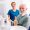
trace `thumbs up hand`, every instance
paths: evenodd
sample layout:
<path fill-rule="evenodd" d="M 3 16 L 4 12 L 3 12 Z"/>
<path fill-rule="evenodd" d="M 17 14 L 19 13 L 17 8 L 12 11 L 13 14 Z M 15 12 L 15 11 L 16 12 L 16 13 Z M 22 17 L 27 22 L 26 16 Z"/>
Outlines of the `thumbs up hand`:
<path fill-rule="evenodd" d="M 17 17 L 15 15 L 15 20 L 17 20 Z"/>
<path fill-rule="evenodd" d="M 15 16 L 14 25 L 15 26 L 17 26 L 17 18 Z"/>

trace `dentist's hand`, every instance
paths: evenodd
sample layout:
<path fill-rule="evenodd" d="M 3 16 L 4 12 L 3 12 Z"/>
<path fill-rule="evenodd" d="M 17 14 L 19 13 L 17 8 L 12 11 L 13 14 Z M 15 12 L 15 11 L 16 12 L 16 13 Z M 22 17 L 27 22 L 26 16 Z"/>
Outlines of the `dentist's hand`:
<path fill-rule="evenodd" d="M 15 16 L 14 25 L 15 26 L 17 26 L 17 18 Z"/>

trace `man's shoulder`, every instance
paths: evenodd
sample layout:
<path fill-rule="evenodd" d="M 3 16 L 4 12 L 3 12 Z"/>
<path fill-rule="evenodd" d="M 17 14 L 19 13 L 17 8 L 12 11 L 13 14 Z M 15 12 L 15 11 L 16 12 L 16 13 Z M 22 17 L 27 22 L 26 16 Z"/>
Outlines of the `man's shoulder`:
<path fill-rule="evenodd" d="M 15 10 L 20 11 L 18 9 Z"/>
<path fill-rule="evenodd" d="M 13 9 L 9 9 L 9 12 L 13 11 L 11 10 Z"/>
<path fill-rule="evenodd" d="M 12 11 L 12 9 L 9 9 L 9 11 Z"/>
<path fill-rule="evenodd" d="M 22 17 L 20 13 L 17 17 L 19 18 L 23 17 L 24 18 L 28 18 L 28 16 L 27 15 L 23 16 Z"/>

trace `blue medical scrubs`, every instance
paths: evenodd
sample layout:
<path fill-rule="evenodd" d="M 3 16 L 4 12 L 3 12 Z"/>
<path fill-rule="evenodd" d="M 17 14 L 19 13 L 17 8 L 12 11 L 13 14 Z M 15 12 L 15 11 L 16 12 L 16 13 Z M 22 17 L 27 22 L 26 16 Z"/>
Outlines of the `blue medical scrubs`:
<path fill-rule="evenodd" d="M 10 18 L 13 22 L 15 18 L 16 15 L 16 18 L 19 14 L 19 10 L 16 9 L 15 13 L 12 9 L 8 11 L 8 15 L 10 15 Z"/>

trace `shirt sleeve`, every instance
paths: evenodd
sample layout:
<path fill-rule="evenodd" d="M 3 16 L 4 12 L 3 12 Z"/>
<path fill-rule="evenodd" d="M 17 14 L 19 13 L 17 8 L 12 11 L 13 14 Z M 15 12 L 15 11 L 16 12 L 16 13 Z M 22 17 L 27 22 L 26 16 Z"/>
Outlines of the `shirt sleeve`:
<path fill-rule="evenodd" d="M 10 9 L 8 12 L 8 15 L 10 15 Z"/>
<path fill-rule="evenodd" d="M 19 11 L 18 9 L 18 13 L 19 15 Z"/>

